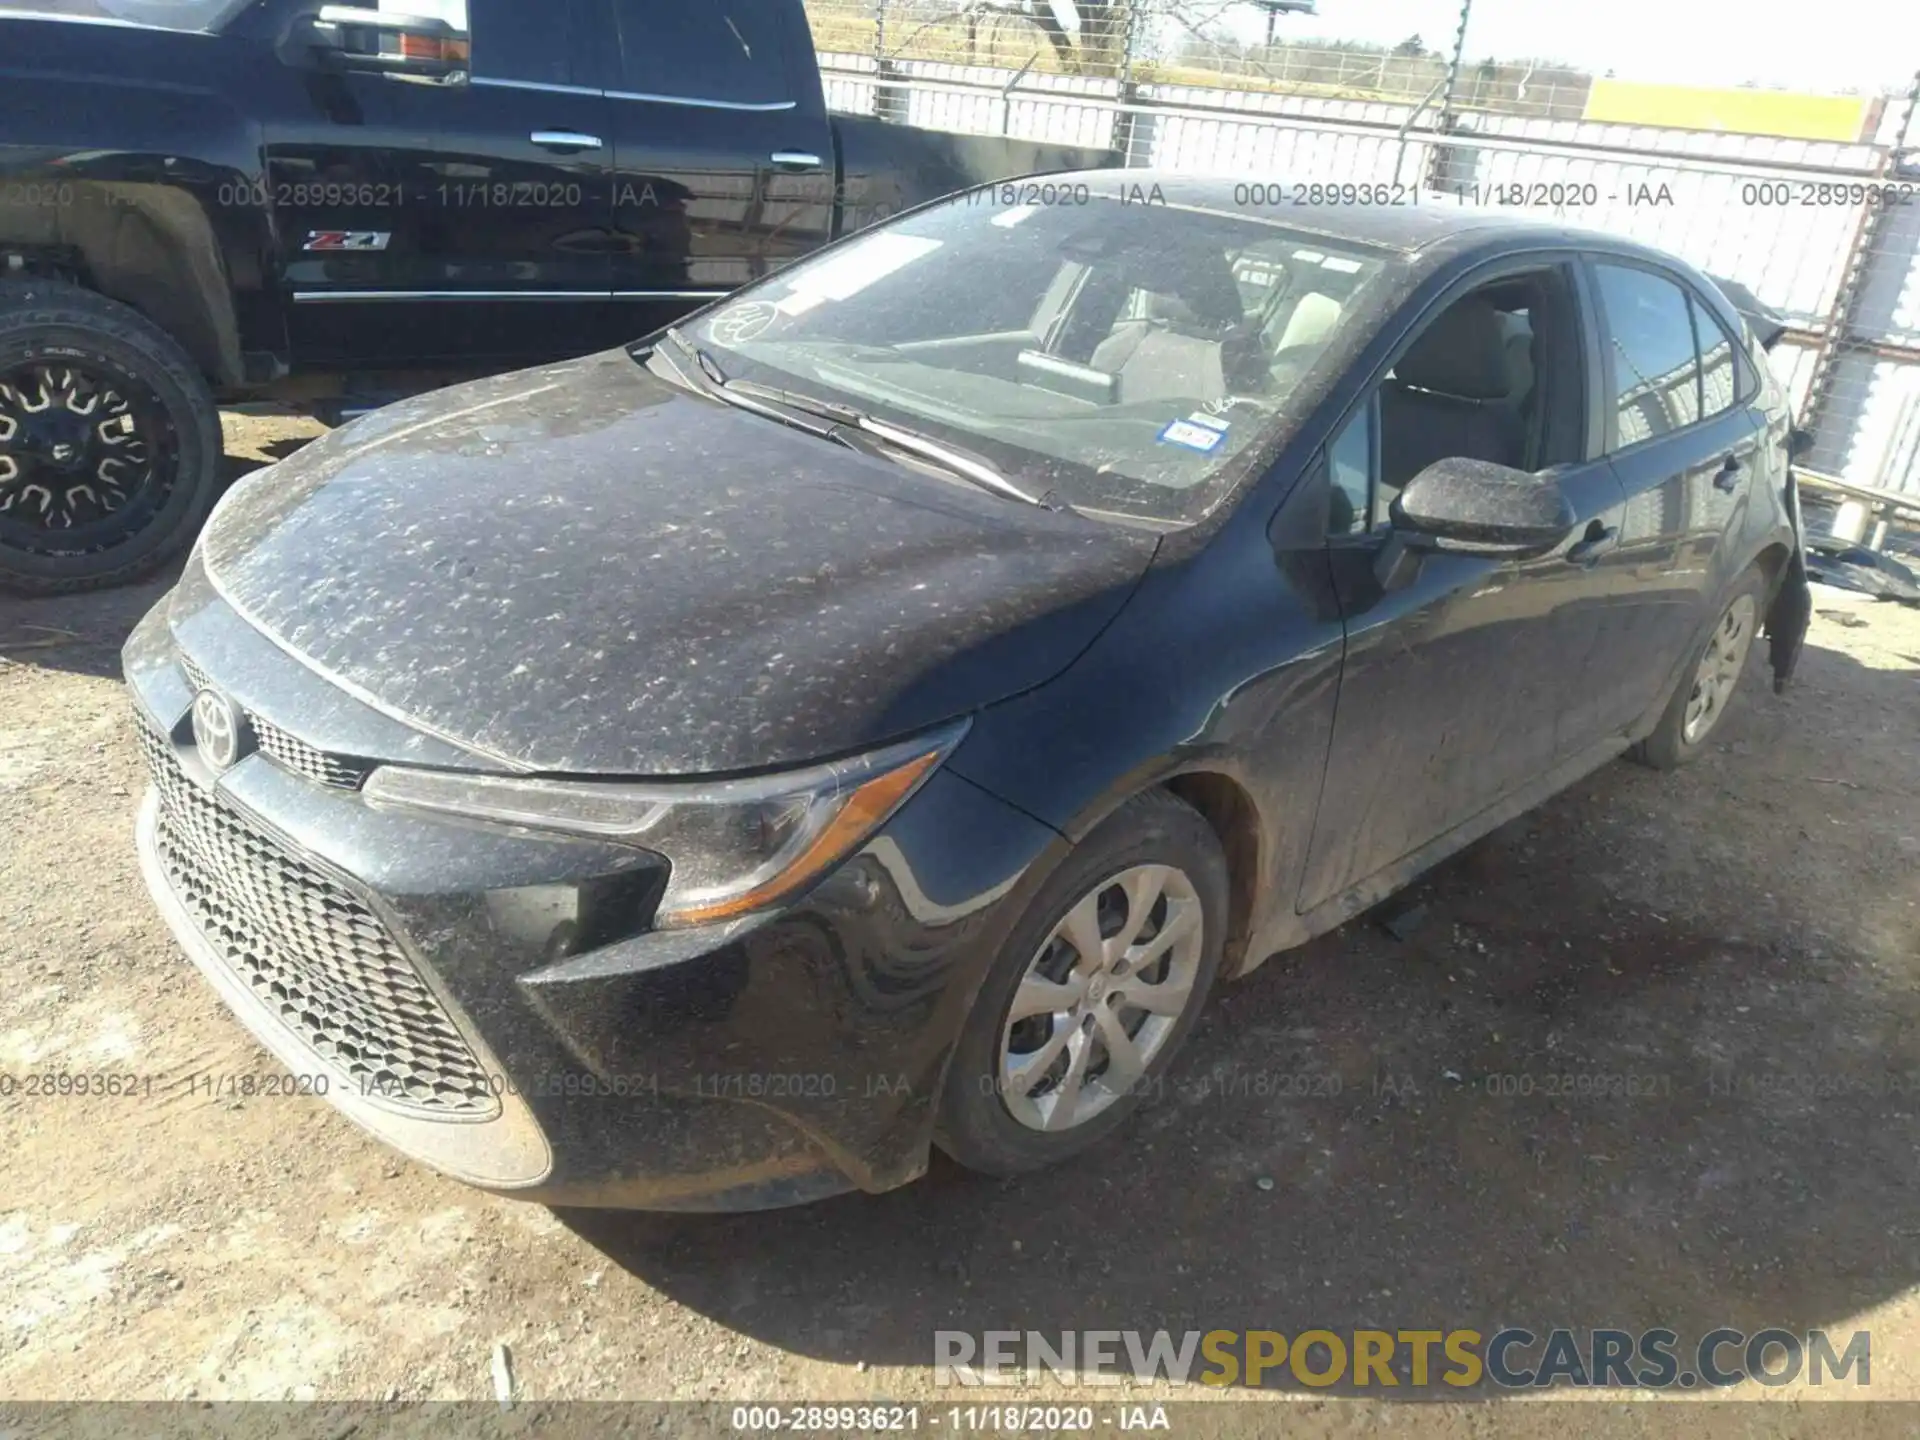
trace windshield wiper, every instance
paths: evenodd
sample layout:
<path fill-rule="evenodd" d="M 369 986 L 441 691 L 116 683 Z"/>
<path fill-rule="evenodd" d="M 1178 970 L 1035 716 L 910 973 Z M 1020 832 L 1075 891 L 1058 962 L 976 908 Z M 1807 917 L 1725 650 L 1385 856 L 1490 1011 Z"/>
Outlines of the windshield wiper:
<path fill-rule="evenodd" d="M 775 403 L 842 425 L 857 425 L 864 416 L 857 408 L 748 380 L 730 380 L 723 382 L 726 388 L 734 393 Z"/>
<path fill-rule="evenodd" d="M 956 474 L 994 492 L 1025 503 L 1051 509 L 1046 497 L 1034 496 L 1010 481 L 987 460 L 969 451 L 911 429 L 878 419 L 852 406 L 746 380 L 727 381 L 725 388 L 734 393 L 774 403 L 855 429 L 893 447 L 933 461 Z"/>
<path fill-rule="evenodd" d="M 738 382 L 729 381 L 709 354 L 693 344 L 675 328 L 669 327 L 665 333 L 668 339 L 693 362 L 693 369 L 670 361 L 672 368 L 702 393 L 722 402 L 850 448 L 860 448 L 848 439 L 839 420 L 824 425 L 810 423 L 802 407 L 788 405 L 781 409 L 756 399 Z"/>
<path fill-rule="evenodd" d="M 664 332 L 666 338 L 689 359 L 697 365 L 700 373 L 698 379 L 705 382 L 707 389 L 718 389 L 726 386 L 728 382 L 724 373 L 708 352 L 697 346 L 676 327 L 670 326 Z"/>
<path fill-rule="evenodd" d="M 1053 509 L 1047 497 L 1033 495 L 1013 483 L 983 457 L 892 422 L 878 420 L 855 407 L 754 381 L 728 379 L 712 357 L 671 326 L 665 334 L 697 364 L 715 395 L 761 413 L 769 413 L 754 401 L 828 421 L 831 426 L 852 429 L 935 463 L 983 488 L 1030 505 Z M 851 443 L 844 435 L 810 430 L 843 443 Z"/>
<path fill-rule="evenodd" d="M 895 447 L 933 461 L 991 491 L 1028 504 L 1049 509 L 1054 508 L 1048 497 L 1034 495 L 1011 482 L 987 461 L 966 451 L 920 433 L 862 415 L 857 423 L 859 429 Z"/>

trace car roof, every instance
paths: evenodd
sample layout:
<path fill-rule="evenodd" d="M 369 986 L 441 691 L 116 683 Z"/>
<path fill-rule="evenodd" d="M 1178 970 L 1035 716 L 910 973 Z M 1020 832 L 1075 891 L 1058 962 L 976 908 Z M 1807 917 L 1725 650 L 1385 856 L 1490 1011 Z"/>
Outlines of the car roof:
<path fill-rule="evenodd" d="M 1497 247 L 1501 241 L 1527 245 L 1556 244 L 1640 254 L 1668 265 L 1674 258 L 1613 234 L 1431 197 L 1413 187 L 1399 187 L 1399 196 L 1420 195 L 1418 203 L 1292 204 L 1293 180 L 1250 181 L 1245 177 L 1214 177 L 1147 169 L 1077 171 L 1058 179 L 1087 182 L 1095 196 L 1133 199 L 1137 192 L 1158 192 L 1168 205 L 1269 220 L 1277 226 L 1413 256 L 1443 243 L 1470 238 Z M 1245 203 L 1248 184 L 1277 186 L 1279 203 L 1254 207 Z M 1395 187 L 1381 186 L 1390 199 Z"/>

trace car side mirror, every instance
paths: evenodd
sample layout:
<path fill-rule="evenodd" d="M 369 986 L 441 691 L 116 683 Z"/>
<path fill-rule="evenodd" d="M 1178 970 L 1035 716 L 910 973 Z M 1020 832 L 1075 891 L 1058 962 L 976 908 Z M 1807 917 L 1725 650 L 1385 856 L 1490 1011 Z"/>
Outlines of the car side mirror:
<path fill-rule="evenodd" d="M 1395 498 L 1390 508 L 1392 531 L 1387 544 L 1376 557 L 1375 575 L 1383 591 L 1395 590 L 1410 582 L 1424 553 L 1443 552 L 1505 557 L 1543 553 L 1562 541 L 1577 525 L 1577 515 L 1552 472 L 1534 474 L 1479 460 L 1453 456 L 1436 462 L 1417 474 Z"/>
<path fill-rule="evenodd" d="M 1788 443 L 1788 456 L 1791 461 L 1801 461 L 1807 458 L 1814 449 L 1815 437 L 1811 431 L 1795 426 L 1790 429 Z"/>
<path fill-rule="evenodd" d="M 324 63 L 335 69 L 432 79 L 447 83 L 463 81 L 469 68 L 469 35 L 442 18 L 339 5 L 326 5 L 304 20 L 297 36 Z"/>
<path fill-rule="evenodd" d="M 1454 456 L 1436 462 L 1417 474 L 1393 500 L 1390 515 L 1394 531 L 1410 548 L 1490 555 L 1520 555 L 1549 549 L 1567 536 L 1577 523 L 1577 514 L 1552 473 L 1534 474 L 1483 461 Z"/>

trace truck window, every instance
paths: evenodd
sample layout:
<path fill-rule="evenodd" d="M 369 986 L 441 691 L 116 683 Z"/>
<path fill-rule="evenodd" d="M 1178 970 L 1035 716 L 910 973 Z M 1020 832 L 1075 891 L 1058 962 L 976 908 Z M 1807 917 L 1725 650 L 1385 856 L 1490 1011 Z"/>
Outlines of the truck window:
<path fill-rule="evenodd" d="M 416 0 L 395 0 L 390 8 L 441 16 L 459 27 L 464 14 L 470 13 L 471 65 L 475 78 L 563 85 L 572 83 L 570 53 L 572 5 L 564 3 L 550 6 L 526 5 L 523 0 L 469 0 L 465 3 L 441 3 L 424 7 Z"/>
<path fill-rule="evenodd" d="M 615 0 L 621 68 L 620 94 L 738 105 L 775 105 L 791 101 L 779 10 L 767 0 Z"/>

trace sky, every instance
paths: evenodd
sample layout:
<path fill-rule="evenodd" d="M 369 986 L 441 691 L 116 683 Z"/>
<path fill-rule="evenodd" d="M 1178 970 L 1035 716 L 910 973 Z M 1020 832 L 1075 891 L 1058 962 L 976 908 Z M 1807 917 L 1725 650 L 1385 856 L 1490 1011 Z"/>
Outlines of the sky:
<path fill-rule="evenodd" d="M 1599 75 L 1613 69 L 1621 79 L 1730 86 L 1745 81 L 1809 90 L 1905 88 L 1920 67 L 1920 0 L 1564 0 L 1473 0 L 1466 50 L 1468 58 L 1535 58 L 1573 61 Z M 1457 0 L 1319 0 L 1319 15 L 1280 15 L 1276 37 L 1361 40 L 1391 45 L 1417 33 L 1433 51 L 1450 51 L 1459 12 Z M 1224 0 L 1181 0 L 1186 10 L 1229 10 L 1222 23 L 1242 40 L 1264 35 L 1265 18 L 1249 5 L 1227 6 Z"/>

